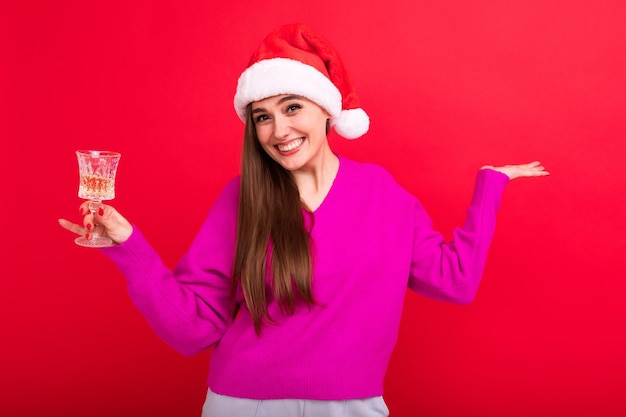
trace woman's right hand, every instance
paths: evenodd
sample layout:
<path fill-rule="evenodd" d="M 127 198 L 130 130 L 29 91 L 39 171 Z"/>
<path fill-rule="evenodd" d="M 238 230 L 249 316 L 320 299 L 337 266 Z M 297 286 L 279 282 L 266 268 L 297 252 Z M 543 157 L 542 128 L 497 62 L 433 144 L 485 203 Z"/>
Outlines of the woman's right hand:
<path fill-rule="evenodd" d="M 114 243 L 118 244 L 127 240 L 132 233 L 132 226 L 114 207 L 102 204 L 99 210 L 92 215 L 89 210 L 89 202 L 85 201 L 79 208 L 80 212 L 83 216 L 82 226 L 65 219 L 59 219 L 59 224 L 65 229 L 78 235 L 83 236 L 89 239 L 96 233 L 102 236 L 106 236 L 113 240 Z"/>

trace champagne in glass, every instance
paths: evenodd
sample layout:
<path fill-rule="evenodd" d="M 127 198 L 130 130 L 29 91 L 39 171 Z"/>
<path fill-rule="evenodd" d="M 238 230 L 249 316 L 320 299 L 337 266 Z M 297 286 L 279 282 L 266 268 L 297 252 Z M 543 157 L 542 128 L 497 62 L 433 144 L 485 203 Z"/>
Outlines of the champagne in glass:
<path fill-rule="evenodd" d="M 78 162 L 80 178 L 78 196 L 80 198 L 89 200 L 89 209 L 92 215 L 100 208 L 103 200 L 112 200 L 115 196 L 115 180 L 117 168 L 121 154 L 116 152 L 95 150 L 80 150 L 76 152 Z M 97 229 L 95 223 L 91 240 L 84 237 L 79 237 L 75 239 L 76 244 L 87 247 L 104 247 L 112 245 L 112 240 L 107 237 L 99 235 L 96 231 Z"/>

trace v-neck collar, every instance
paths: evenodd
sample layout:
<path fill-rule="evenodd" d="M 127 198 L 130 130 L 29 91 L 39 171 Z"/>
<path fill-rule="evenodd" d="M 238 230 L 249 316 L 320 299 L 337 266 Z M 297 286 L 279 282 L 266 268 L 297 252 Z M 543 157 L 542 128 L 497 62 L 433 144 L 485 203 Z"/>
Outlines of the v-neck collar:
<path fill-rule="evenodd" d="M 329 204 L 329 200 L 333 197 L 332 196 L 336 191 L 333 190 L 337 187 L 337 182 L 341 175 L 343 169 L 344 163 L 344 159 L 340 155 L 336 155 L 338 159 L 339 166 L 338 167 L 337 172 L 327 193 L 321 202 L 316 209 L 311 211 L 312 214 L 318 214 L 325 206 Z"/>

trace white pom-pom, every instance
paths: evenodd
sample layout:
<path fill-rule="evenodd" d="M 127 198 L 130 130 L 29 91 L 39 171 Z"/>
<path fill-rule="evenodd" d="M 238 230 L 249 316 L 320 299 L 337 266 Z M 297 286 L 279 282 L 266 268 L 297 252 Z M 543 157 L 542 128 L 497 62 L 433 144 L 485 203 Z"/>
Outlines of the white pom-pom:
<path fill-rule="evenodd" d="M 358 138 L 367 132 L 369 128 L 369 118 L 363 109 L 359 108 L 354 109 L 344 110 L 330 121 L 332 126 L 338 134 L 347 139 L 354 139 Z"/>

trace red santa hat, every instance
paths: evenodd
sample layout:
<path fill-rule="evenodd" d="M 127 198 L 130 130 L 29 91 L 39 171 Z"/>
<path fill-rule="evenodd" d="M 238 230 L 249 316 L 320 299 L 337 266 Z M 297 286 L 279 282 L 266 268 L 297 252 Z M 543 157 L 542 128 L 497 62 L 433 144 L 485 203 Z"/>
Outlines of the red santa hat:
<path fill-rule="evenodd" d="M 330 124 L 338 134 L 348 139 L 357 139 L 369 130 L 369 117 L 360 106 L 352 80 L 347 72 L 341 59 L 330 43 L 309 27 L 302 24 L 292 24 L 279 27 L 272 31 L 253 54 L 247 68 L 239 78 L 234 101 L 235 110 L 241 120 L 245 121 L 247 104 L 280 94 L 293 94 L 302 96 L 317 103 L 331 115 Z"/>

